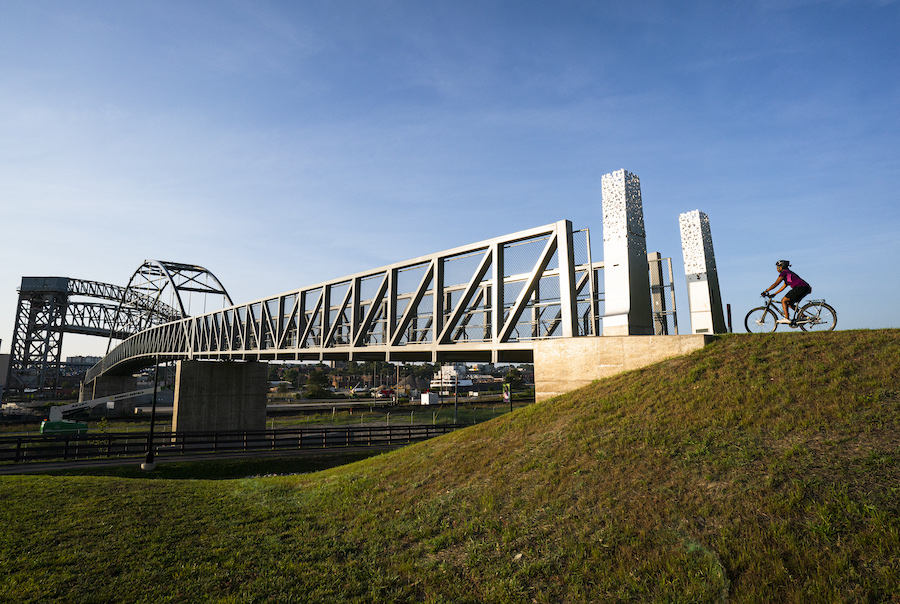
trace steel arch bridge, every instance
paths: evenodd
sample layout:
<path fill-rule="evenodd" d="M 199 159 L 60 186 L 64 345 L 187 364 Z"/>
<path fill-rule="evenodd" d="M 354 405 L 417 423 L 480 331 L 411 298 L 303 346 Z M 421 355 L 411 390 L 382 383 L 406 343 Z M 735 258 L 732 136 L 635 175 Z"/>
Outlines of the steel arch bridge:
<path fill-rule="evenodd" d="M 135 273 L 126 287 L 94 281 L 61 277 L 22 277 L 11 351 L 10 369 L 5 392 L 22 394 L 25 390 L 56 390 L 60 375 L 71 375 L 73 368 L 61 360 L 63 335 L 68 333 L 122 340 L 153 326 L 179 320 L 188 315 L 181 292 L 215 293 L 223 295 L 230 305 L 232 301 L 216 278 L 203 267 L 148 259 Z M 178 307 L 163 302 L 163 291 L 170 291 Z"/>
<path fill-rule="evenodd" d="M 120 320 L 136 320 L 137 328 L 132 333 L 136 333 L 161 323 L 174 321 L 191 316 L 191 303 L 183 297 L 185 293 L 189 296 L 195 293 L 203 295 L 205 312 L 206 295 L 221 296 L 226 305 L 234 304 L 229 295 L 218 279 L 209 271 L 202 266 L 174 262 L 155 260 L 145 260 L 132 276 L 119 303 L 113 324 L 117 325 Z M 171 307 L 162 301 L 163 293 L 169 291 L 173 300 Z M 163 316 L 169 317 L 164 321 L 158 320 Z"/>
<path fill-rule="evenodd" d="M 589 230 L 574 230 L 570 221 L 563 221 L 385 266 L 266 298 L 154 326 L 126 339 L 87 373 L 86 382 L 105 374 L 122 374 L 137 366 L 172 360 L 379 360 L 440 362 L 454 360 L 508 362 L 530 361 L 535 339 L 600 335 L 603 299 L 598 287 L 603 262 L 592 262 Z"/>

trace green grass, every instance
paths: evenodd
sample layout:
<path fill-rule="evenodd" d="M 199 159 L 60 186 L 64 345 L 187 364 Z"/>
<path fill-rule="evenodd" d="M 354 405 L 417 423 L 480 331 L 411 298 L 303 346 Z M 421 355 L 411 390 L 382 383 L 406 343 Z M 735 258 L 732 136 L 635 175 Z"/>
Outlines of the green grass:
<path fill-rule="evenodd" d="M 181 462 L 157 456 L 156 460 L 158 464 L 156 470 L 149 473 L 140 468 L 141 460 L 132 460 L 124 465 L 115 466 L 59 470 L 43 473 L 58 476 L 100 476 L 150 480 L 224 480 L 317 472 L 323 470 L 345 465 L 380 454 L 380 450 L 375 449 L 370 451 L 341 452 L 339 449 L 328 452 L 316 452 L 310 451 L 303 455 L 294 457 L 276 457 L 230 458 L 212 461 L 192 462 Z"/>
<path fill-rule="evenodd" d="M 900 594 L 900 330 L 876 331 L 726 336 L 694 354 L 601 381 L 583 389 L 414 446 L 313 473 L 264 478 L 227 478 L 265 473 L 264 466 L 216 471 L 210 465 L 154 475 L 0 476 L 0 602 L 588 602 L 898 602 Z M 279 473 L 293 472 L 299 460 L 266 461 Z"/>

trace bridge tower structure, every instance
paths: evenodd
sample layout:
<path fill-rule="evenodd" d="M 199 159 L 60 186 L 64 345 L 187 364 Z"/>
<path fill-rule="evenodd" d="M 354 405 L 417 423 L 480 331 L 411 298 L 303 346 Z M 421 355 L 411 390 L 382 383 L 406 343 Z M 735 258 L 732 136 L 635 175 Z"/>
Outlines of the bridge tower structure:
<path fill-rule="evenodd" d="M 123 340 L 150 327 L 179 320 L 187 316 L 187 308 L 182 292 L 222 294 L 230 305 L 232 301 L 216 278 L 203 267 L 148 259 L 135 273 L 127 287 L 94 281 L 64 277 L 23 277 L 21 282 L 4 396 L 20 395 L 33 390 L 39 397 L 54 396 L 64 375 L 83 373 L 88 367 L 72 367 L 62 360 L 63 336 L 67 333 L 106 338 L 111 346 L 113 340 Z M 168 291 L 175 304 L 167 303 L 163 294 Z"/>

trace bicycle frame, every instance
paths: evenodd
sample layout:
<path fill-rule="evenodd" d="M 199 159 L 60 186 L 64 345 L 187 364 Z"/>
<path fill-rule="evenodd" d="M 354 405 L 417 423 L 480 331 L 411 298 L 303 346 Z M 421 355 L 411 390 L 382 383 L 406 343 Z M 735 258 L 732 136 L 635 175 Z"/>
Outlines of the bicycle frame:
<path fill-rule="evenodd" d="M 809 304 L 824 304 L 826 300 L 807 300 L 801 307 L 800 303 L 792 307 L 788 308 L 793 310 L 793 316 L 789 318 L 797 324 L 804 323 L 811 323 L 817 321 L 821 313 L 821 305 L 818 312 L 813 315 L 805 313 L 801 315 L 802 308 Z M 775 296 L 764 296 L 767 300 L 765 306 L 766 310 L 772 310 L 779 318 L 783 317 L 780 304 L 774 301 Z"/>

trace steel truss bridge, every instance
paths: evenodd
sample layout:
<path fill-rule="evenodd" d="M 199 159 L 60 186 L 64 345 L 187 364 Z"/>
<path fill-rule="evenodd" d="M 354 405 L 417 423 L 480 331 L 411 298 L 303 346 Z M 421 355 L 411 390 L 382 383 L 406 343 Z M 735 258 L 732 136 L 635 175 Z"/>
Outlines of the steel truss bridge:
<path fill-rule="evenodd" d="M 370 360 L 443 362 L 448 361 L 523 362 L 532 360 L 533 341 L 558 337 L 596 336 L 602 333 L 603 296 L 599 289 L 603 262 L 592 262 L 589 230 L 573 230 L 571 222 L 563 221 L 417 258 L 243 304 L 151 326 L 127 338 L 86 374 L 86 382 L 102 375 L 127 373 L 136 367 L 173 360 Z M 674 316 L 674 295 L 667 302 L 666 287 L 672 295 L 671 264 L 669 260 L 669 284 L 653 279 L 657 333 L 668 333 L 666 316 Z M 656 267 L 647 267 L 662 274 L 657 253 Z"/>
<path fill-rule="evenodd" d="M 63 363 L 61 359 L 63 336 L 68 333 L 122 340 L 153 326 L 179 320 L 188 315 L 180 292 L 227 294 L 211 273 L 198 266 L 151 260 L 145 262 L 135 273 L 127 287 L 93 281 L 61 277 L 22 277 L 11 351 L 10 369 L 5 392 L 21 394 L 27 390 L 54 391 L 61 377 L 72 377 L 86 373 L 89 365 Z M 173 292 L 177 306 L 166 304 L 162 298 L 166 291 Z"/>

